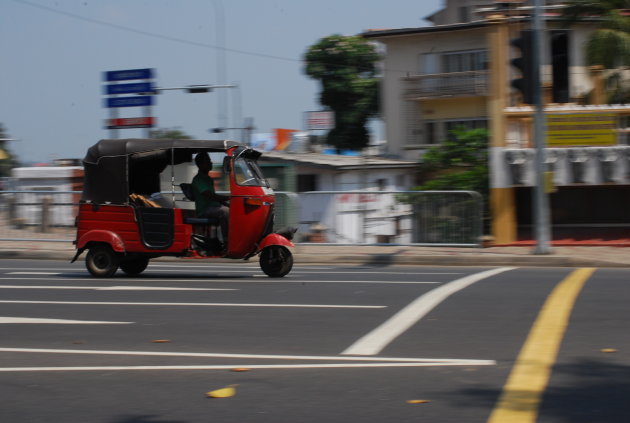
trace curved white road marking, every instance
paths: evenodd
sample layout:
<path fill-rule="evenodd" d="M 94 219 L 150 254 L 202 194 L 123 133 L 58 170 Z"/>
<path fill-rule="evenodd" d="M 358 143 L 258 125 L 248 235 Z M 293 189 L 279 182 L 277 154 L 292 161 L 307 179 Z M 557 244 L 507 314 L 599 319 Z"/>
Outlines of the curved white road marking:
<path fill-rule="evenodd" d="M 396 338 L 403 333 L 443 301 L 451 295 L 483 279 L 514 269 L 513 267 L 503 267 L 474 274 L 452 281 L 434 289 L 419 297 L 382 324 L 358 340 L 341 353 L 345 355 L 373 355 L 377 354 Z"/>

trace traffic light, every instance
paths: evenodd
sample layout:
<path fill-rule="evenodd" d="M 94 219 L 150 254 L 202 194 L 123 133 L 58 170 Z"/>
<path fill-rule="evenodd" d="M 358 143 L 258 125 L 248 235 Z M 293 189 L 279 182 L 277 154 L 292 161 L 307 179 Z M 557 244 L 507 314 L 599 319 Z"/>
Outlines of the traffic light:
<path fill-rule="evenodd" d="M 514 47 L 520 50 L 520 55 L 511 60 L 511 64 L 521 73 L 520 77 L 516 78 L 511 81 L 511 86 L 520 92 L 522 97 L 522 103 L 527 104 L 534 104 L 534 100 L 535 80 L 539 79 L 534 77 L 536 70 L 534 66 L 534 34 L 533 30 L 522 30 L 519 37 L 511 40 L 510 44 Z"/>
<path fill-rule="evenodd" d="M 188 85 L 187 88 L 188 93 L 206 93 L 212 91 L 212 88 L 207 85 Z"/>
<path fill-rule="evenodd" d="M 569 103 L 569 55 L 568 51 L 569 43 L 569 30 L 551 30 L 551 35 L 552 80 L 552 95 L 554 103 Z"/>

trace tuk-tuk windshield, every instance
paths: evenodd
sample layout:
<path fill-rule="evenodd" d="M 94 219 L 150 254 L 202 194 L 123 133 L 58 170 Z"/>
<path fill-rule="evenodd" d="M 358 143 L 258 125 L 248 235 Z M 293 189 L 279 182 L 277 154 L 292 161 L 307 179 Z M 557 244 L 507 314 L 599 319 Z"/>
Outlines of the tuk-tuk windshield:
<path fill-rule="evenodd" d="M 238 157 L 234 162 L 234 172 L 236 183 L 243 186 L 254 186 L 269 187 L 269 184 L 262 174 L 262 172 L 255 161 L 251 159 L 242 157 Z"/>

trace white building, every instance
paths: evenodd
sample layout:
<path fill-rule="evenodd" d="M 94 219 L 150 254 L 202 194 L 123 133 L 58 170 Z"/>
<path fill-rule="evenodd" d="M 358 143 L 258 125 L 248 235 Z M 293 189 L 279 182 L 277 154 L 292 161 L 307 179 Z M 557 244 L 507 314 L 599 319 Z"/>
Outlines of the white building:
<path fill-rule="evenodd" d="M 52 203 L 48 209 L 48 224 L 52 226 L 72 226 L 76 215 L 75 208 L 69 204 L 77 204 L 80 199 L 80 194 L 73 194 L 72 191 L 81 191 L 83 187 L 83 166 L 43 166 L 41 167 L 24 167 L 12 169 L 12 190 L 28 192 L 18 194 L 15 198 L 15 218 L 19 219 L 22 224 L 31 225 L 40 225 L 42 221 L 42 203 L 48 202 Z"/>
<path fill-rule="evenodd" d="M 397 201 L 395 194 L 375 194 L 374 191 L 407 191 L 414 183 L 414 170 L 417 166 L 416 162 L 391 159 L 374 156 L 350 156 L 314 153 L 295 153 L 267 152 L 262 157 L 262 161 L 291 164 L 297 180 L 297 190 L 299 198 L 299 234 L 311 234 L 314 228 L 325 232 L 325 241 L 339 243 L 385 243 L 389 242 L 404 243 L 412 242 L 411 228 L 412 226 L 410 205 Z"/>

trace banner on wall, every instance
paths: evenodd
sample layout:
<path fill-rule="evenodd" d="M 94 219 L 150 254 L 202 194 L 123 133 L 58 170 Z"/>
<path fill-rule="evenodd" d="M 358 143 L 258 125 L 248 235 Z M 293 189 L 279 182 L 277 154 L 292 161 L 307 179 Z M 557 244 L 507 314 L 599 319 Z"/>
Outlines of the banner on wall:
<path fill-rule="evenodd" d="M 547 116 L 546 127 L 546 137 L 547 145 L 551 147 L 574 146 L 608 146 L 617 144 L 616 134 L 617 124 L 617 115 L 610 113 L 577 113 L 573 114 L 551 114 Z"/>

